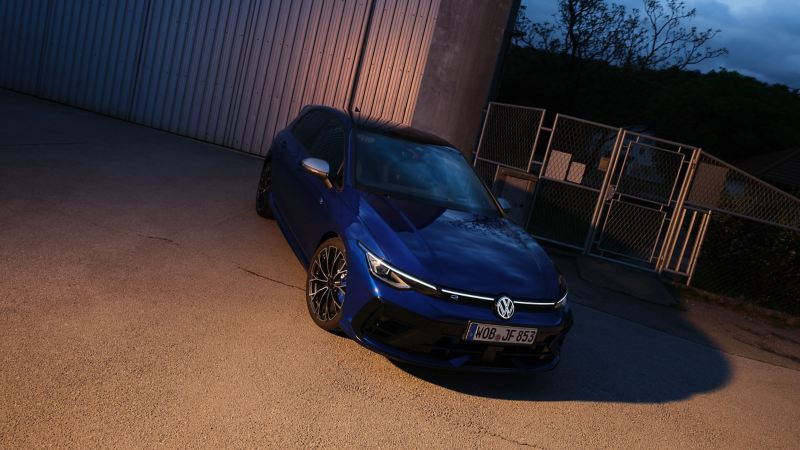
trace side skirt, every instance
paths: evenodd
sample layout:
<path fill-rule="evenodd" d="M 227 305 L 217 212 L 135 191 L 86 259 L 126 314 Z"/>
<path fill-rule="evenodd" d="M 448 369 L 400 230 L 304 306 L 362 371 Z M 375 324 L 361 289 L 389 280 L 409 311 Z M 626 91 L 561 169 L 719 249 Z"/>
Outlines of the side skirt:
<path fill-rule="evenodd" d="M 298 243 L 298 242 L 290 228 L 285 221 L 271 194 L 270 195 L 270 203 L 277 223 L 288 244 L 297 258 L 305 268 L 308 268 L 308 260 L 303 253 L 301 248 Z"/>

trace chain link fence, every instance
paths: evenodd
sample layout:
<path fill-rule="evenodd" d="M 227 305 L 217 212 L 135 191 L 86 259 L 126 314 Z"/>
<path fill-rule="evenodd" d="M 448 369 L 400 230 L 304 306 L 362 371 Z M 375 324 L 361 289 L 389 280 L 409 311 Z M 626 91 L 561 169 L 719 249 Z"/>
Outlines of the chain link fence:
<path fill-rule="evenodd" d="M 532 234 L 540 239 L 561 244 L 582 250 L 591 224 L 591 217 L 595 209 L 599 192 L 577 186 L 559 182 L 544 178 L 540 178 L 538 182 L 531 216 L 526 228 Z"/>
<path fill-rule="evenodd" d="M 655 258 L 659 241 L 667 214 L 661 210 L 617 200 L 610 200 L 600 236 L 597 242 L 596 253 L 601 255 L 610 254 L 619 256 L 632 262 L 641 261 L 647 264 L 652 263 Z"/>
<path fill-rule="evenodd" d="M 712 212 L 690 285 L 702 290 L 800 316 L 800 231 L 785 228 L 724 213 Z"/>
<path fill-rule="evenodd" d="M 485 117 L 480 140 L 476 151 L 474 165 L 477 173 L 489 186 L 493 186 L 499 167 L 505 167 L 527 173 L 530 169 L 544 119 L 545 110 L 498 103 L 490 103 Z"/>
<path fill-rule="evenodd" d="M 696 288 L 795 314 L 800 314 L 800 200 L 704 152 L 700 157 L 685 203 L 708 210 L 709 218 L 707 228 L 690 281 Z"/>
<path fill-rule="evenodd" d="M 529 232 L 541 239 L 556 242 L 576 248 L 583 249 L 595 218 L 601 194 L 619 138 L 620 129 L 564 115 L 556 115 L 540 171 L 539 187 L 536 193 L 528 226 Z"/>
<path fill-rule="evenodd" d="M 631 141 L 626 145 L 625 158 L 622 163 L 622 173 L 615 192 L 634 198 L 633 197 L 660 204 L 668 203 L 673 199 L 678 183 L 680 172 L 688 156 L 678 151 L 669 150 L 653 145 L 646 144 L 641 142 Z"/>
<path fill-rule="evenodd" d="M 555 120 L 545 158 L 545 163 L 542 173 L 542 177 L 578 185 L 593 189 L 599 190 L 602 186 L 609 168 L 609 163 L 619 138 L 620 129 L 606 125 L 568 116 L 558 115 Z"/>
<path fill-rule="evenodd" d="M 690 204 L 731 215 L 797 230 L 800 230 L 800 200 L 752 176 L 741 170 L 710 155 L 703 153 L 699 159 L 686 202 Z"/>
<path fill-rule="evenodd" d="M 609 256 L 627 263 L 654 270 L 661 271 L 676 239 L 676 229 L 675 216 L 681 214 L 684 181 L 688 175 L 691 163 L 698 150 L 694 147 L 657 138 L 640 133 L 624 130 L 622 135 L 619 153 L 612 162 L 603 205 L 599 212 L 600 218 L 597 235 L 592 241 L 589 250 L 601 256 Z"/>
<path fill-rule="evenodd" d="M 495 193 L 518 196 L 515 206 L 524 207 L 524 213 L 517 212 L 511 216 L 537 238 L 581 250 L 585 253 L 626 264 L 682 276 L 686 283 L 703 290 L 800 315 L 800 200 L 694 147 L 565 115 L 555 115 L 550 128 L 544 126 L 545 110 L 491 102 L 488 109 L 475 159 L 475 169 Z M 507 186 L 530 186 L 528 190 L 517 192 Z M 548 144 L 538 151 L 536 146 L 545 138 Z"/>

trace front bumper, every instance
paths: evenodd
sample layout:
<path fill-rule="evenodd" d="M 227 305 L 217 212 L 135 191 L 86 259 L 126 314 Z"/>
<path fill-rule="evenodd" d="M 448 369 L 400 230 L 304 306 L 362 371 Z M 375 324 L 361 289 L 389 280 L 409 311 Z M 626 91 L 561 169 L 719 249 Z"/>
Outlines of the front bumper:
<path fill-rule="evenodd" d="M 513 345 L 500 345 L 489 343 L 467 342 L 463 340 L 469 321 L 460 318 L 444 319 L 433 319 L 404 308 L 381 297 L 375 297 L 364 304 L 351 322 L 350 331 L 361 344 L 390 358 L 411 364 L 444 369 L 490 372 L 532 372 L 550 370 L 558 364 L 565 335 L 572 325 L 572 314 L 570 309 L 559 312 L 562 318 L 557 324 L 547 320 L 544 324 L 529 323 L 517 325 L 538 328 L 535 344 L 527 346 Z M 509 325 L 496 320 L 491 320 L 499 325 Z"/>

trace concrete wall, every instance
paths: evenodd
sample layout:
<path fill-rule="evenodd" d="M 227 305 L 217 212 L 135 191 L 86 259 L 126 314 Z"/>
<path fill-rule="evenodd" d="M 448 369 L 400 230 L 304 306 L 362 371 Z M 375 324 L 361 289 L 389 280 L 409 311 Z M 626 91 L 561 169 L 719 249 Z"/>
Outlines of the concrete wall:
<path fill-rule="evenodd" d="M 442 0 L 437 24 L 429 52 L 418 100 L 412 121 L 413 126 L 430 131 L 447 139 L 468 155 L 473 151 L 481 125 L 482 109 L 486 106 L 495 68 L 514 0 Z"/>

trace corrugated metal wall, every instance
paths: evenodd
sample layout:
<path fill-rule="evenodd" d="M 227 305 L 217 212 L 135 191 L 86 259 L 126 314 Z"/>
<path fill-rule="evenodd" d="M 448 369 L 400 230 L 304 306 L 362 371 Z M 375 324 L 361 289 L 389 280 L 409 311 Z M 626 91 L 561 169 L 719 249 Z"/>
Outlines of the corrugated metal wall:
<path fill-rule="evenodd" d="M 63 1 L 51 0 L 49 8 L 47 34 L 42 51 L 43 58 L 39 71 L 39 85 L 35 94 L 61 102 L 120 117 L 127 117 L 135 79 L 135 66 L 144 25 L 146 2 L 122 1 L 117 2 L 80 0 Z"/>
<path fill-rule="evenodd" d="M 0 86 L 258 154 L 265 154 L 274 133 L 285 125 L 305 104 L 317 103 L 346 108 L 356 79 L 355 103 L 362 115 L 389 122 L 410 123 L 439 7 L 439 0 L 120 0 L 3 0 L 0 4 Z M 369 36 L 365 38 L 367 22 L 374 2 L 374 11 Z M 366 40 L 361 74 L 356 76 L 363 44 Z"/>
<path fill-rule="evenodd" d="M 238 99 L 234 97 L 239 71 L 256 70 L 241 66 L 248 45 L 256 2 L 247 0 L 212 1 L 181 0 L 151 0 L 149 13 L 137 78 L 137 83 L 130 115 L 132 121 L 226 145 L 225 132 Z M 259 152 L 260 148 L 238 147 L 248 151 Z"/>
<path fill-rule="evenodd" d="M 425 65 L 439 7 L 439 0 L 377 0 L 371 30 L 364 56 L 364 60 L 353 106 L 358 108 L 362 115 L 380 119 L 389 122 L 411 124 L 422 74 Z"/>
<path fill-rule="evenodd" d="M 5 0 L 0 3 L 0 86 L 37 94 L 38 76 L 42 62 L 42 54 L 45 47 L 49 16 L 49 0 L 33 0 L 29 1 L 19 0 L 10 1 Z"/>

